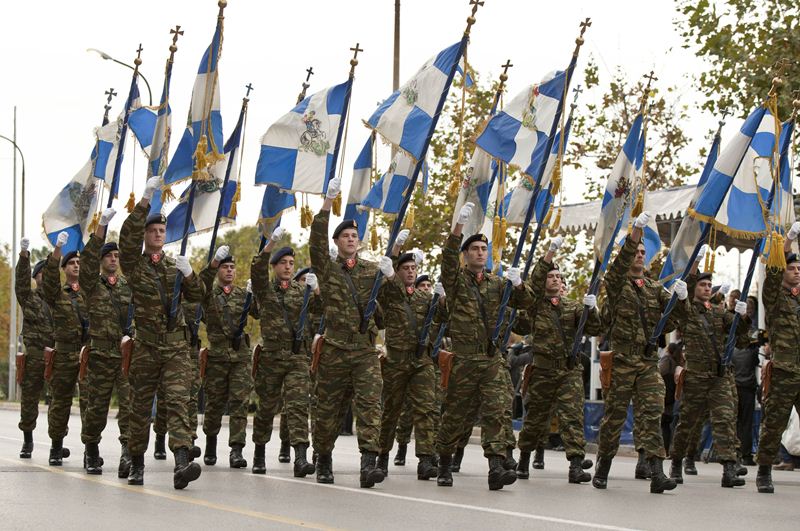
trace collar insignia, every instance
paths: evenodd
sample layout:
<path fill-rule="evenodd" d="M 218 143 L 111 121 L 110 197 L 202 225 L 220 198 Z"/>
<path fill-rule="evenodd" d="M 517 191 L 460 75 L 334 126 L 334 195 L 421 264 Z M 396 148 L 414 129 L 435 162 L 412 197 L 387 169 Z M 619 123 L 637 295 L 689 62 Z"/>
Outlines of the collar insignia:
<path fill-rule="evenodd" d="M 349 258 L 345 260 L 345 264 L 348 270 L 352 270 L 355 267 L 356 263 L 356 259 L 354 258 Z"/>
<path fill-rule="evenodd" d="M 117 277 L 113 275 L 109 275 L 107 278 L 108 285 L 115 286 L 117 282 Z"/>
<path fill-rule="evenodd" d="M 712 306 L 710 302 L 709 301 L 705 301 L 703 304 L 706 309 L 707 310 L 711 310 Z"/>
<path fill-rule="evenodd" d="M 484 273 L 481 271 L 475 275 L 475 278 L 478 283 L 481 283 L 484 279 Z"/>
<path fill-rule="evenodd" d="M 75 292 L 78 292 L 80 288 L 79 289 L 79 284 L 76 282 L 70 284 L 70 289 Z"/>
<path fill-rule="evenodd" d="M 796 287 L 792 287 L 794 288 L 791 288 L 791 292 L 792 296 L 796 297 L 799 293 L 800 295 L 800 288 Z"/>
<path fill-rule="evenodd" d="M 560 301 L 559 297 L 552 297 L 550 300 L 551 304 L 555 307 L 559 306 L 560 305 Z"/>
<path fill-rule="evenodd" d="M 405 288 L 408 295 L 412 295 L 413 294 L 415 290 L 414 286 L 408 286 Z"/>
<path fill-rule="evenodd" d="M 232 286 L 231 285 L 227 285 L 222 287 L 223 290 L 226 295 L 230 294 L 232 290 Z"/>
<path fill-rule="evenodd" d="M 635 281 L 636 287 L 642 288 L 644 285 L 644 279 L 640 278 L 635 279 Z"/>
<path fill-rule="evenodd" d="M 158 264 L 161 260 L 161 254 L 159 253 L 154 253 L 156 254 L 151 254 L 150 258 L 152 263 L 154 264 Z"/>
<path fill-rule="evenodd" d="M 280 287 L 282 290 L 286 290 L 289 288 L 290 282 L 286 280 L 282 280 L 281 282 L 280 280 Z"/>

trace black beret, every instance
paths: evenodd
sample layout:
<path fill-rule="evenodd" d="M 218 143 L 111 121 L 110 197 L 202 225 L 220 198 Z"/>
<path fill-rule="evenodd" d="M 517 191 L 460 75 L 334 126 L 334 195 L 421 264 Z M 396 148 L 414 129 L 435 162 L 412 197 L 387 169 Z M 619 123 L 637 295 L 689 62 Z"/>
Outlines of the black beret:
<path fill-rule="evenodd" d="M 336 240 L 342 231 L 348 229 L 359 229 L 356 221 L 352 219 L 345 219 L 337 226 L 333 233 L 332 238 Z"/>
<path fill-rule="evenodd" d="M 461 252 L 467 251 L 470 245 L 475 242 L 482 242 L 488 244 L 488 240 L 486 236 L 481 233 L 477 233 L 467 238 L 463 243 L 461 247 Z"/>
<path fill-rule="evenodd" d="M 430 278 L 428 274 L 424 274 L 418 276 L 415 281 L 415 287 L 417 287 L 423 282 L 430 282 Z"/>
<path fill-rule="evenodd" d="M 107 254 L 113 251 L 118 251 L 119 249 L 118 244 L 115 242 L 108 242 L 103 245 L 101 249 L 100 256 L 102 258 Z"/>
<path fill-rule="evenodd" d="M 791 263 L 798 262 L 800 262 L 800 255 L 799 255 L 795 253 L 791 253 L 787 255 L 786 260 L 787 265 Z"/>
<path fill-rule="evenodd" d="M 229 254 L 229 255 L 219 261 L 219 265 L 221 265 L 227 263 L 235 263 L 235 260 L 233 256 Z"/>
<path fill-rule="evenodd" d="M 35 278 L 43 268 L 46 264 L 46 260 L 39 260 L 35 265 L 32 270 L 31 278 Z"/>
<path fill-rule="evenodd" d="M 397 261 L 397 265 L 398 267 L 405 263 L 405 262 L 414 261 L 415 257 L 413 253 L 408 252 L 400 255 Z"/>
<path fill-rule="evenodd" d="M 74 250 L 67 253 L 67 254 L 62 257 L 61 263 L 61 267 L 64 268 L 71 259 L 80 257 L 79 256 L 79 252 L 76 250 Z"/>
<path fill-rule="evenodd" d="M 289 256 L 294 256 L 294 250 L 290 247 L 283 247 L 276 251 L 272 256 L 270 260 L 270 264 L 274 266 L 284 257 L 288 255 Z"/>
<path fill-rule="evenodd" d="M 297 271 L 293 278 L 293 280 L 298 281 L 301 276 L 305 275 L 311 271 L 311 267 L 306 267 L 302 269 L 298 271 Z"/>
<path fill-rule="evenodd" d="M 162 224 L 167 225 L 167 218 L 162 213 L 158 212 L 149 215 L 146 220 L 145 227 L 146 227 L 152 224 Z"/>
<path fill-rule="evenodd" d="M 709 282 L 712 278 L 712 273 L 710 272 L 704 272 L 697 275 L 697 282 L 704 280 L 709 280 Z"/>

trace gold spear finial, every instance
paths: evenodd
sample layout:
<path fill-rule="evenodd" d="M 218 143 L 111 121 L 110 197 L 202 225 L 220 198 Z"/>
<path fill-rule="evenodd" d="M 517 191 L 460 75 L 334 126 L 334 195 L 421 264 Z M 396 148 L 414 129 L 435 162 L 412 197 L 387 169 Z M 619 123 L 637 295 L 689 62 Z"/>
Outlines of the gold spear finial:
<path fill-rule="evenodd" d="M 138 71 L 138 67 L 142 64 L 141 55 L 141 53 L 143 50 L 141 43 L 140 43 L 137 50 L 137 56 L 134 61 L 135 69 L 137 71 Z"/>
<path fill-rule="evenodd" d="M 184 31 L 180 29 L 181 27 L 180 25 L 176 25 L 175 28 L 170 30 L 170 34 L 173 35 L 172 39 L 172 43 L 169 48 L 170 52 L 170 56 L 169 60 L 172 61 L 175 53 L 177 50 L 177 43 L 178 37 L 183 35 Z"/>
<path fill-rule="evenodd" d="M 576 46 L 572 56 L 577 57 L 580 49 L 585 42 L 584 35 L 587 29 L 592 26 L 591 18 L 587 17 L 585 20 L 580 23 L 580 33 L 575 42 Z"/>
<path fill-rule="evenodd" d="M 501 65 L 501 67 L 503 70 L 499 77 L 500 81 L 498 88 L 498 92 L 502 92 L 508 77 L 507 73 L 508 69 L 514 66 L 510 61 L 510 59 L 508 59 L 505 64 Z M 465 72 L 465 76 L 467 75 Z"/>
<path fill-rule="evenodd" d="M 464 34 L 469 36 L 472 25 L 474 25 L 476 21 L 475 15 L 476 15 L 478 8 L 483 6 L 485 2 L 482 0 L 470 0 L 469 4 L 472 6 L 471 14 L 467 17 L 467 25 Z"/>

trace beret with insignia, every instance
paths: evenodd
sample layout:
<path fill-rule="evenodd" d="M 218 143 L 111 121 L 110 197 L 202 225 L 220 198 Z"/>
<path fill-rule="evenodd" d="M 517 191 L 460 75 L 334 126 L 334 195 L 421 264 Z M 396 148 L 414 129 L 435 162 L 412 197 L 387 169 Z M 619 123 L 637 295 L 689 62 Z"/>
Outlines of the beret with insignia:
<path fill-rule="evenodd" d="M 270 264 L 274 266 L 285 256 L 294 256 L 294 250 L 290 247 L 283 247 L 276 251 L 272 256 L 270 260 Z"/>
<path fill-rule="evenodd" d="M 473 243 L 478 242 L 482 242 L 488 245 L 488 240 L 486 236 L 482 233 L 478 233 L 471 236 L 464 241 L 461 247 L 461 251 L 464 252 L 468 250 L 469 246 Z"/>
<path fill-rule="evenodd" d="M 78 251 L 74 250 L 67 253 L 67 254 L 63 256 L 61 262 L 61 266 L 62 268 L 66 267 L 66 266 L 71 259 L 80 257 Z"/>
<path fill-rule="evenodd" d="M 119 249 L 118 244 L 115 242 L 108 242 L 103 245 L 101 249 L 100 256 L 102 258 L 107 254 L 113 251 L 118 251 Z"/>
<path fill-rule="evenodd" d="M 337 226 L 333 233 L 332 239 L 337 239 L 343 230 L 350 229 L 359 229 L 356 221 L 352 219 L 345 219 Z"/>

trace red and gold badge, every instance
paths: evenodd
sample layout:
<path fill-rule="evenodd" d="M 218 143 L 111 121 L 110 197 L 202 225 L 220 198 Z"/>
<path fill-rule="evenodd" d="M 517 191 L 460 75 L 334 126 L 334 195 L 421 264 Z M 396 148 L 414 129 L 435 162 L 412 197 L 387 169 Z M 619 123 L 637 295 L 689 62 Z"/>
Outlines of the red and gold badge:
<path fill-rule="evenodd" d="M 80 288 L 78 283 L 71 283 L 70 286 L 71 290 L 75 292 L 79 291 Z"/>
<path fill-rule="evenodd" d="M 711 310 L 712 306 L 710 302 L 709 301 L 705 301 L 704 304 L 704 308 L 705 306 L 706 310 Z"/>
<path fill-rule="evenodd" d="M 640 278 L 635 279 L 635 281 L 636 287 L 642 288 L 644 285 L 644 279 Z"/>
<path fill-rule="evenodd" d="M 551 304 L 555 307 L 559 306 L 560 304 L 560 298 L 558 297 L 552 297 L 550 300 Z"/>
<path fill-rule="evenodd" d="M 792 296 L 796 297 L 799 293 L 800 295 L 800 288 L 796 287 L 794 287 L 790 289 Z"/>
<path fill-rule="evenodd" d="M 480 283 L 484 280 L 484 273 L 482 272 L 478 272 L 475 277 L 477 282 Z"/>
<path fill-rule="evenodd" d="M 117 282 L 117 277 L 113 275 L 109 275 L 107 278 L 108 285 L 115 286 Z"/>
<path fill-rule="evenodd" d="M 151 254 L 150 258 L 152 263 L 154 264 L 158 264 L 161 260 L 161 254 L 159 253 L 154 253 L 156 254 Z"/>
<path fill-rule="evenodd" d="M 354 258 L 349 258 L 345 260 L 345 264 L 348 269 L 351 270 L 355 267 L 356 263 L 356 259 Z"/>
<path fill-rule="evenodd" d="M 289 288 L 290 282 L 286 280 L 282 280 L 281 282 L 280 280 L 280 287 L 282 290 L 286 290 Z"/>
<path fill-rule="evenodd" d="M 413 294 L 415 290 L 414 286 L 408 286 L 405 288 L 408 295 L 412 295 Z"/>
<path fill-rule="evenodd" d="M 232 290 L 232 286 L 231 285 L 227 285 L 222 287 L 223 291 L 226 295 L 228 295 L 230 294 Z"/>

